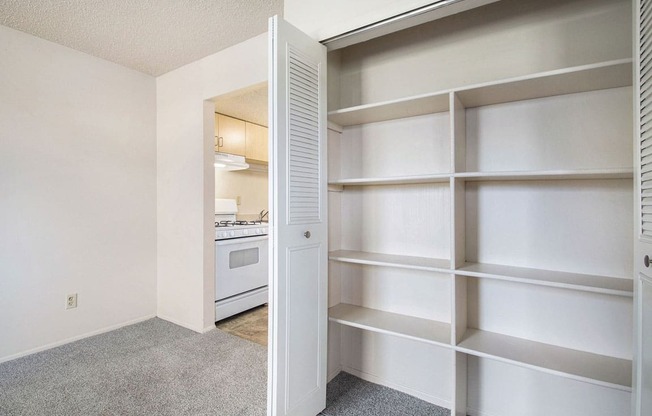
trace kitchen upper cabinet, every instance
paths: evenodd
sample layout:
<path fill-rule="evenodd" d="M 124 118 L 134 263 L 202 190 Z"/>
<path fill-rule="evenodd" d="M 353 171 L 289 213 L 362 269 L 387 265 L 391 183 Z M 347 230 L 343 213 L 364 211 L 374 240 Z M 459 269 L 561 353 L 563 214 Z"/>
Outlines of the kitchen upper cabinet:
<path fill-rule="evenodd" d="M 246 152 L 245 154 L 246 158 L 267 163 L 268 161 L 268 128 L 252 123 L 246 122 Z"/>
<path fill-rule="evenodd" d="M 246 131 L 245 122 L 240 120 L 217 113 L 215 115 L 215 150 L 220 152 L 245 156 Z"/>

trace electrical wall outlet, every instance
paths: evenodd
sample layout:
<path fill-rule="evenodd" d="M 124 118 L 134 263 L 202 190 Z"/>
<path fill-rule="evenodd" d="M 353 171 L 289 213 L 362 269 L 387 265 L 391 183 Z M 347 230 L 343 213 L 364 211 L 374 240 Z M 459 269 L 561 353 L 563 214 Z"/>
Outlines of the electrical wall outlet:
<path fill-rule="evenodd" d="M 75 294 L 71 294 L 67 295 L 66 300 L 66 309 L 70 309 L 78 307 L 77 306 L 77 297 L 78 297 L 77 293 L 73 293 Z"/>
<path fill-rule="evenodd" d="M 241 196 L 237 196 L 236 199 L 236 203 L 237 205 L 241 205 Z"/>

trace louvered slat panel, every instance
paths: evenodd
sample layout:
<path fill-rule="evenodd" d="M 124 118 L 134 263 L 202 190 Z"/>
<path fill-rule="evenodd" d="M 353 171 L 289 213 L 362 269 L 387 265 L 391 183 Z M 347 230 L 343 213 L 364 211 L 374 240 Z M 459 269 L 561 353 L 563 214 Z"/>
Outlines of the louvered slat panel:
<path fill-rule="evenodd" d="M 320 68 L 290 48 L 289 53 L 289 93 L 290 97 L 289 114 L 289 138 L 288 159 L 290 175 L 288 214 L 288 220 L 290 224 L 310 222 L 317 222 L 321 220 L 320 208 L 321 204 L 319 187 L 321 175 L 319 168 L 319 161 L 320 143 L 318 105 L 319 101 L 319 94 L 318 81 Z"/>
<path fill-rule="evenodd" d="M 644 0 L 640 1 L 640 12 L 641 20 L 648 18 L 652 16 L 652 9 L 651 2 Z M 641 25 L 641 27 L 647 27 L 647 25 Z"/>
<path fill-rule="evenodd" d="M 641 195 L 640 200 L 642 213 L 641 218 L 641 234 L 652 239 L 652 38 L 650 28 L 652 24 L 652 0 L 641 0 L 638 12 L 640 23 L 638 36 L 640 41 L 638 54 L 640 87 L 638 92 L 639 106 L 640 158 L 639 163 L 641 175 L 640 182 Z"/>
<path fill-rule="evenodd" d="M 645 148 L 651 145 L 652 145 L 652 130 L 648 129 L 647 129 L 643 131 L 642 132 L 641 137 L 641 141 Z"/>

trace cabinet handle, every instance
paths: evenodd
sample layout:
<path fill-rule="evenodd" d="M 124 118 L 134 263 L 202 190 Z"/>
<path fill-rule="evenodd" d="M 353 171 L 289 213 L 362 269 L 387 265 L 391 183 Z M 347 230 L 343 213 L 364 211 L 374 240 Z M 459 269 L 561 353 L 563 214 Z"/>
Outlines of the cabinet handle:
<path fill-rule="evenodd" d="M 218 137 L 218 147 L 223 147 L 223 137 Z"/>
<path fill-rule="evenodd" d="M 304 237 L 308 239 L 312 236 L 311 235 L 310 231 L 306 231 L 304 234 Z"/>
<path fill-rule="evenodd" d="M 645 267 L 648 268 L 650 267 L 650 257 L 647 255 L 646 254 L 643 260 Z"/>

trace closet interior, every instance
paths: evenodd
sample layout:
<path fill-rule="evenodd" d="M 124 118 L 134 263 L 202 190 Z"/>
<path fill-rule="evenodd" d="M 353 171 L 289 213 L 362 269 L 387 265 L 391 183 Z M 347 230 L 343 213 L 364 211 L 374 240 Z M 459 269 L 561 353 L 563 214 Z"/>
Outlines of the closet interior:
<path fill-rule="evenodd" d="M 329 376 L 343 371 L 411 394 L 462 415 L 629 415 L 632 365 L 633 218 L 632 3 L 619 0 L 523 1 L 505 0 L 329 53 Z"/>

